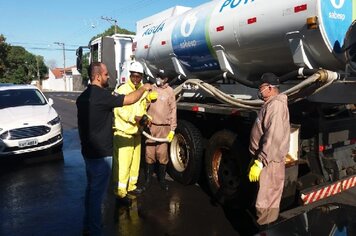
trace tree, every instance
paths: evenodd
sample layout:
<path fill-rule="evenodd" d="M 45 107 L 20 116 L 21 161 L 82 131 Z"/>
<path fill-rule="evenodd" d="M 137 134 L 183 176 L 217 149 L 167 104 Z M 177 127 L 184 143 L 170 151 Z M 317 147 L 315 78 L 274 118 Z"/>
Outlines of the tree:
<path fill-rule="evenodd" d="M 98 37 L 109 36 L 113 35 L 115 32 L 115 26 L 111 26 L 111 27 L 102 33 L 95 36 L 90 40 L 92 40 L 98 38 Z M 120 34 L 124 34 L 135 35 L 135 33 L 126 29 L 125 29 L 118 27 L 117 28 L 117 33 Z"/>
<path fill-rule="evenodd" d="M 48 70 L 45 64 L 42 56 L 36 56 L 30 53 L 20 46 L 12 46 L 5 43 L 5 39 L 1 34 L 0 41 L 0 60 L 0 82 L 5 83 L 26 84 L 31 83 L 32 80 L 37 79 L 42 79 L 46 75 Z"/>
<path fill-rule="evenodd" d="M 12 46 L 9 51 L 7 59 L 8 59 L 9 67 L 9 72 L 6 76 L 6 79 L 10 81 L 8 82 L 19 84 L 26 84 L 30 83 L 34 78 L 35 80 L 36 70 L 36 61 L 35 57 L 24 49 L 23 47 L 19 46 Z"/>
<path fill-rule="evenodd" d="M 37 70 L 37 77 L 40 81 L 44 79 L 44 78 L 48 73 L 48 68 L 45 63 L 44 61 L 44 57 L 42 56 L 37 55 L 36 57 L 35 55 L 36 60 Z"/>
<path fill-rule="evenodd" d="M 87 82 L 86 83 L 86 85 L 89 80 L 89 75 L 88 71 L 89 67 L 89 53 L 85 53 L 83 56 L 82 63 L 82 68 L 83 68 L 81 72 L 81 74 L 83 81 Z"/>
<path fill-rule="evenodd" d="M 7 56 L 9 48 L 9 46 L 6 42 L 5 43 L 6 39 L 1 33 L 0 36 L 0 83 L 5 74 L 7 66 Z"/>

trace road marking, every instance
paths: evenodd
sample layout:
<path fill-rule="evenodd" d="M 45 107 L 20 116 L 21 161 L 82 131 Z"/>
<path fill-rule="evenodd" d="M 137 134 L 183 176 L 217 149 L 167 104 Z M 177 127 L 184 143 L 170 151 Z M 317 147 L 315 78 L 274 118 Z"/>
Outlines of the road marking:
<path fill-rule="evenodd" d="M 58 97 L 56 98 L 58 99 L 72 103 L 75 103 L 76 101 L 68 98 Z"/>

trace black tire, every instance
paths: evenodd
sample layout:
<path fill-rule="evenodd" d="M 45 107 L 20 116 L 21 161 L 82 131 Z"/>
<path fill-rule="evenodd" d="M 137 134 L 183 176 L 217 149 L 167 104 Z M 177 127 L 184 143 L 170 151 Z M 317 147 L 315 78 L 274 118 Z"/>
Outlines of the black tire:
<path fill-rule="evenodd" d="M 202 137 L 200 132 L 192 123 L 183 120 L 179 120 L 177 127 L 175 131 L 175 135 L 170 145 L 170 159 L 167 170 L 168 174 L 176 181 L 185 185 L 192 184 L 196 183 L 201 173 L 203 152 Z"/>
<path fill-rule="evenodd" d="M 236 199 L 241 192 L 245 194 L 249 185 L 247 182 L 247 171 L 250 158 L 246 143 L 242 144 L 237 135 L 231 131 L 227 130 L 222 130 L 215 133 L 209 140 L 205 153 L 205 169 L 207 180 L 211 193 L 215 199 L 224 204 L 227 200 Z"/>
<path fill-rule="evenodd" d="M 52 153 L 56 153 L 64 151 L 63 150 L 63 141 L 62 143 L 58 145 L 51 150 Z"/>

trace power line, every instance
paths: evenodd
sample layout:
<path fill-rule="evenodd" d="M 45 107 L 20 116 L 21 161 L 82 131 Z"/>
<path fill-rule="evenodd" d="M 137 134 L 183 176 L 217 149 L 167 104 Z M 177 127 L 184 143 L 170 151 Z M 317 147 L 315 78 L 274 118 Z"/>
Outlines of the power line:
<path fill-rule="evenodd" d="M 63 54 L 63 64 L 64 74 L 64 78 L 66 78 L 66 74 L 65 69 L 66 68 L 65 65 L 65 43 L 61 42 L 54 42 L 54 44 L 56 44 L 60 46 L 62 46 Z"/>
<path fill-rule="evenodd" d="M 109 11 L 109 15 L 113 15 L 112 14 L 116 15 L 124 10 L 126 11 L 136 9 L 143 5 L 152 5 L 154 1 L 146 0 L 137 0 L 135 1 L 127 1 L 126 4 L 122 5 L 119 7 L 115 9 L 115 8 Z M 76 30 L 75 30 L 71 33 L 69 33 L 70 37 L 69 36 L 67 37 L 71 38 L 74 36 L 77 38 L 78 35 L 83 35 L 81 34 L 88 30 L 87 29 L 86 27 L 81 27 Z M 19 44 L 19 46 L 24 45 L 48 45 L 52 44 L 52 42 L 44 43 L 31 43 L 25 42 L 27 43 L 21 42 L 13 42 L 13 44 Z M 26 48 L 37 50 L 49 50 L 47 51 L 56 50 L 60 50 L 58 49 L 47 49 L 39 47 L 28 47 Z M 96 27 L 99 32 L 99 28 L 103 31 L 105 29 L 104 25 L 100 24 L 98 28 L 98 24 Z M 71 45 L 66 43 L 66 46 L 73 47 L 77 47 L 82 46 L 84 45 L 77 45 L 75 44 Z M 77 49 L 71 49 L 67 50 L 66 48 L 66 51 L 74 51 Z M 91 37 L 88 37 L 87 41 L 89 41 Z M 113 21 L 115 19 L 111 18 L 112 22 Z M 100 32 L 96 33 L 99 34 Z"/>
<path fill-rule="evenodd" d="M 39 50 L 52 51 L 63 51 L 63 49 L 58 48 L 54 48 L 50 49 L 52 48 L 48 48 L 32 47 L 25 47 L 25 49 Z M 76 49 L 71 49 L 65 48 L 64 51 L 76 51 Z"/>
<path fill-rule="evenodd" d="M 39 47 L 32 47 L 24 46 L 25 49 L 37 50 L 50 51 L 61 51 L 64 49 L 59 48 L 55 48 Z M 65 48 L 65 51 L 76 51 L 76 49 L 72 48 Z M 11 46 L 23 46 L 21 45 L 17 45 L 11 44 Z"/>
<path fill-rule="evenodd" d="M 7 42 L 10 44 L 16 44 L 31 45 L 47 45 L 50 43 L 33 43 L 25 42 L 27 43 L 21 42 Z"/>
<path fill-rule="evenodd" d="M 114 27 L 115 33 L 116 35 L 117 31 L 117 20 L 110 17 L 111 18 L 107 17 L 101 16 L 101 19 L 105 20 L 111 23 L 114 22 L 114 26 L 115 28 Z"/>
<path fill-rule="evenodd" d="M 15 45 L 19 46 L 24 45 L 44 45 L 48 46 L 52 44 L 53 43 L 39 43 L 23 42 L 6 42 L 9 44 L 14 46 Z M 81 46 L 83 45 L 71 44 L 66 44 L 66 46 L 77 47 Z"/>
<path fill-rule="evenodd" d="M 65 49 L 65 43 L 63 42 L 54 42 L 54 44 L 56 44 L 60 46 L 62 46 L 63 52 L 63 70 L 64 86 L 66 92 L 67 90 L 67 83 L 66 79 L 67 81 L 66 72 L 66 64 Z"/>

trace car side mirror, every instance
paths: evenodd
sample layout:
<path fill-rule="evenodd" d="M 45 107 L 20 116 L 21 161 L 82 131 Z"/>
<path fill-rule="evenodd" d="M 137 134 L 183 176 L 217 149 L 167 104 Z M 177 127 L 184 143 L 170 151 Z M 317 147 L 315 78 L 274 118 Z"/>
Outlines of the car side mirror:
<path fill-rule="evenodd" d="M 48 99 L 48 104 L 52 106 L 54 103 L 53 99 L 51 98 Z"/>

